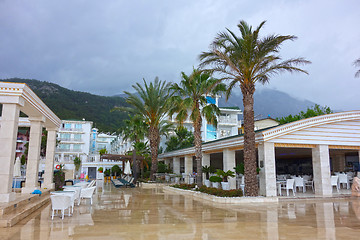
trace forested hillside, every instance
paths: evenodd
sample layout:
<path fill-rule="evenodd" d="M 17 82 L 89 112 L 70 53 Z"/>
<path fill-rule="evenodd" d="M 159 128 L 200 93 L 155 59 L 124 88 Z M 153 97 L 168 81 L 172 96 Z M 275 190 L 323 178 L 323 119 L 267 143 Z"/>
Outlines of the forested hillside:
<path fill-rule="evenodd" d="M 10 79 L 2 79 L 1 81 L 26 83 L 44 102 L 58 117 L 65 120 L 69 119 L 80 120 L 85 119 L 89 121 L 93 121 L 95 127 L 104 132 L 116 132 L 122 124 L 123 119 L 127 118 L 127 113 L 117 111 L 111 112 L 109 111 L 115 106 L 125 106 L 126 103 L 123 97 L 109 97 L 94 95 L 89 93 L 70 90 L 53 83 L 27 79 L 12 78 Z"/>

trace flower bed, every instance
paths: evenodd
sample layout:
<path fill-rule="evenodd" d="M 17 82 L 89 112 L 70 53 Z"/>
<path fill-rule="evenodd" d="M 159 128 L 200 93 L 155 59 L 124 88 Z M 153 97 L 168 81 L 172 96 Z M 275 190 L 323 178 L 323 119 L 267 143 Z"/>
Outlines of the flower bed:
<path fill-rule="evenodd" d="M 217 196 L 220 197 L 242 197 L 243 195 L 243 193 L 241 189 L 225 190 L 214 188 L 209 188 L 204 185 L 202 187 L 198 188 L 197 189 L 195 184 L 176 184 L 171 186 L 171 187 L 177 188 L 185 190 L 192 190 L 197 191 L 211 195 Z"/>

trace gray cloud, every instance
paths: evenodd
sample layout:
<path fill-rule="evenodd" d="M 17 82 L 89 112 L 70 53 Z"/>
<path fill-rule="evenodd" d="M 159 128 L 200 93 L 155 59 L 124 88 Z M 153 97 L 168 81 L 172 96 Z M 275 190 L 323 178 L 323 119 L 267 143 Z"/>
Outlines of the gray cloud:
<path fill-rule="evenodd" d="M 0 6 L 0 78 L 18 77 L 31 78 L 53 82 L 72 89 L 105 95 L 112 95 L 131 89 L 131 85 L 143 78 L 151 80 L 156 76 L 169 81 L 178 81 L 181 71 L 190 72 L 193 66 L 197 66 L 199 52 L 207 50 L 209 45 L 219 31 L 223 31 L 227 27 L 236 31 L 236 25 L 242 18 L 254 26 L 264 20 L 268 20 L 263 33 L 292 34 L 298 36 L 298 40 L 284 45 L 281 53 L 285 57 L 295 57 L 302 56 L 312 61 L 313 65 L 305 67 L 311 75 L 287 74 L 274 77 L 268 87 L 284 91 L 300 98 L 305 98 L 338 109 L 360 109 L 360 105 L 357 97 L 360 86 L 360 79 L 354 79 L 355 70 L 351 63 L 360 56 L 358 24 L 360 20 L 358 0 L 278 1 L 196 1 L 118 1 L 114 0 L 100 1 L 38 1 L 2 0 Z"/>

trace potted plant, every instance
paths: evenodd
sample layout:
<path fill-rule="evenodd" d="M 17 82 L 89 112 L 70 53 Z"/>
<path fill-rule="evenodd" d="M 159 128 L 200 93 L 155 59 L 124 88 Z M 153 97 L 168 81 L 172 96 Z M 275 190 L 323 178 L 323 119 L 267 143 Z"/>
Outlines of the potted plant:
<path fill-rule="evenodd" d="M 212 181 L 212 187 L 217 188 L 219 188 L 219 184 L 222 180 L 222 178 L 218 176 L 211 176 L 209 179 L 211 183 Z"/>
<path fill-rule="evenodd" d="M 222 189 L 225 190 L 230 190 L 230 188 L 228 180 L 229 177 L 235 177 L 235 176 L 234 172 L 230 170 L 226 171 L 226 172 L 220 169 L 218 169 L 216 173 L 218 176 L 222 178 L 222 183 L 221 181 Z"/>
<path fill-rule="evenodd" d="M 103 167 L 99 167 L 98 170 L 99 173 L 103 173 Z"/>
<path fill-rule="evenodd" d="M 112 174 L 113 172 L 114 179 L 118 176 L 120 176 L 121 172 L 121 170 L 119 166 L 118 165 L 114 165 L 111 169 Z"/>
<path fill-rule="evenodd" d="M 74 162 L 75 170 L 75 175 L 76 179 L 78 178 L 78 174 L 81 164 L 81 159 L 79 157 L 75 157 L 73 161 Z"/>
<path fill-rule="evenodd" d="M 202 172 L 205 173 L 205 179 L 204 183 L 206 187 L 210 187 L 210 183 L 209 176 L 210 178 L 210 173 L 213 173 L 214 172 L 214 168 L 212 166 L 208 166 L 206 165 L 202 167 Z"/>

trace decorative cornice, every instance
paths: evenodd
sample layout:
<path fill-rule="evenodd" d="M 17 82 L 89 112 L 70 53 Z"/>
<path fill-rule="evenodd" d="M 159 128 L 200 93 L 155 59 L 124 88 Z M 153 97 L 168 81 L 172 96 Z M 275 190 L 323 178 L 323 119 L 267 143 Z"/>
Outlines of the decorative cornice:
<path fill-rule="evenodd" d="M 290 123 L 278 126 L 265 130 L 256 132 L 255 137 L 256 144 L 266 141 L 297 131 L 308 128 L 320 125 L 344 121 L 356 120 L 360 120 L 360 111 L 349 111 L 347 112 L 343 112 L 331 114 L 323 115 L 311 118 L 305 119 Z M 241 149 L 243 146 L 243 135 L 239 136 L 233 136 L 228 138 L 216 140 L 211 142 L 207 142 L 202 145 L 202 151 L 206 153 L 213 153 L 217 151 L 219 152 L 223 149 Z M 196 148 L 192 147 L 161 154 L 160 153 L 159 158 L 168 158 L 194 154 Z M 303 147 L 311 147 L 315 145 L 311 144 L 312 143 L 300 145 L 302 144 L 291 145 L 291 144 L 284 143 L 283 146 L 288 145 L 286 146 L 298 147 L 301 145 Z"/>
<path fill-rule="evenodd" d="M 264 142 L 275 138 L 281 136 L 297 131 L 307 128 L 313 127 L 325 124 L 333 123 L 343 121 L 360 120 L 360 111 L 349 111 L 347 112 L 343 112 L 323 115 L 315 117 L 304 119 L 294 122 L 278 126 L 261 132 Z"/>
<path fill-rule="evenodd" d="M 25 106 L 21 108 L 31 107 L 31 110 L 36 110 L 38 113 L 46 118 L 46 125 L 59 127 L 61 125 L 61 121 L 39 97 L 24 83 L 0 82 L 0 95 L 7 97 L 13 96 L 21 98 L 25 101 Z M 22 109 L 20 110 L 26 110 Z"/>

